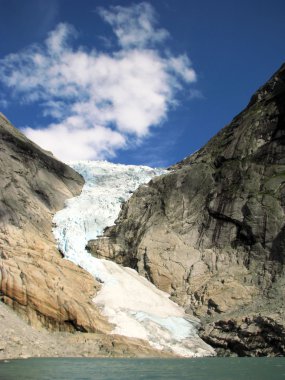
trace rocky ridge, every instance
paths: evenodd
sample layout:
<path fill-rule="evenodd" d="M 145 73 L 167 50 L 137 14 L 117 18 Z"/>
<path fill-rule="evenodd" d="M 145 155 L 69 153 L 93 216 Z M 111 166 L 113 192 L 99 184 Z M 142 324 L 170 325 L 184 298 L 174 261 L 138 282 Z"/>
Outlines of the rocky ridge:
<path fill-rule="evenodd" d="M 96 290 L 97 285 L 89 274 L 62 258 L 56 247 L 52 231 L 52 218 L 54 213 L 63 207 L 66 199 L 79 194 L 84 182 L 80 175 L 29 140 L 16 129 L 10 123 L 4 116 L 0 114 L 0 176 L 1 180 L 0 199 L 0 250 L 1 256 L 0 263 L 1 297 L 3 302 L 15 309 L 22 317 L 35 326 L 44 326 L 51 329 L 94 331 L 108 325 L 92 305 L 91 298 Z"/>
<path fill-rule="evenodd" d="M 0 340 L 0 359 L 36 356 L 102 356 L 131 357 L 160 356 L 165 357 L 174 356 L 173 354 L 156 350 L 145 341 L 134 338 L 128 338 L 110 333 L 114 328 L 101 313 L 93 299 L 101 286 L 88 272 L 62 257 L 57 248 L 52 231 L 52 221 L 55 213 L 63 208 L 66 199 L 76 196 L 81 192 L 84 181 L 81 175 L 65 164 L 55 159 L 51 153 L 45 151 L 28 139 L 8 121 L 4 115 L 0 114 L 0 273 L 0 312 L 1 327 Z"/>
<path fill-rule="evenodd" d="M 104 238 L 88 242 L 88 249 L 97 257 L 104 257 L 133 268 L 150 280 L 159 288 L 170 293 L 173 300 L 183 306 L 187 312 L 192 313 L 202 320 L 201 336 L 223 355 L 284 355 L 284 340 L 285 322 L 284 318 L 285 286 L 284 274 L 285 240 L 285 64 L 255 93 L 245 110 L 238 115 L 200 150 L 172 167 L 168 173 L 152 180 L 147 186 L 141 186 L 124 206 L 114 226 L 107 229 Z"/>

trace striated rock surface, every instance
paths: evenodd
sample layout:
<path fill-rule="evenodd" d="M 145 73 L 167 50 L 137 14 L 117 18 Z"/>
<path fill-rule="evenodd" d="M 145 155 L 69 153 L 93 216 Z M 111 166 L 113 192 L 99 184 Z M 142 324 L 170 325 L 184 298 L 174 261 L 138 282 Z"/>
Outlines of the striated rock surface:
<path fill-rule="evenodd" d="M 220 354 L 257 355 L 284 355 L 284 323 L 285 283 L 284 275 L 285 243 L 285 67 L 284 64 L 264 86 L 255 93 L 246 109 L 238 115 L 200 150 L 172 167 L 168 173 L 153 180 L 146 186 L 141 186 L 123 207 L 115 226 L 106 229 L 104 238 L 88 242 L 88 249 L 97 257 L 104 257 L 133 268 L 153 282 L 159 288 L 170 293 L 173 300 L 201 319 L 203 324 L 201 335 L 211 344 L 219 348 Z"/>
<path fill-rule="evenodd" d="M 4 116 L 0 113 L 0 179 L 1 183 L 0 192 L 0 283 L 1 299 L 19 313 L 25 319 L 34 326 L 43 326 L 50 329 L 90 331 L 110 331 L 110 326 L 100 315 L 92 301 L 98 285 L 89 274 L 70 262 L 63 259 L 57 249 L 52 232 L 52 218 L 54 213 L 63 207 L 66 199 L 79 194 L 84 182 L 82 177 L 72 169 L 57 160 L 49 153 L 43 150 L 29 140 L 10 124 Z"/>
<path fill-rule="evenodd" d="M 73 333 L 63 332 L 51 332 L 44 329 L 40 330 L 29 325 L 18 316 L 8 307 L 0 302 L 0 319 L 1 323 L 0 338 L 0 360 L 15 358 L 42 357 L 92 357 L 96 356 L 101 357 L 152 357 L 157 355 L 157 352 L 153 349 L 144 341 L 136 339 L 131 340 L 121 336 L 92 333 L 84 333 L 77 332 Z M 165 352 L 160 352 L 160 356 L 165 357 L 170 357 L 171 355 Z"/>
<path fill-rule="evenodd" d="M 52 220 L 56 211 L 63 209 L 65 200 L 78 195 L 85 181 L 76 171 L 55 159 L 50 153 L 43 150 L 14 128 L 4 116 L 0 113 L 0 269 L 0 298 L 6 305 L 0 303 L 0 359 L 36 356 L 48 357 L 46 356 L 60 357 L 67 356 L 92 357 L 96 356 L 135 357 L 171 357 L 176 356 L 169 352 L 156 350 L 143 340 L 110 334 L 114 326 L 109 323 L 92 300 L 101 286 L 89 273 L 67 260 L 63 259 L 57 248 L 52 231 Z M 17 317 L 14 311 L 22 318 Z"/>

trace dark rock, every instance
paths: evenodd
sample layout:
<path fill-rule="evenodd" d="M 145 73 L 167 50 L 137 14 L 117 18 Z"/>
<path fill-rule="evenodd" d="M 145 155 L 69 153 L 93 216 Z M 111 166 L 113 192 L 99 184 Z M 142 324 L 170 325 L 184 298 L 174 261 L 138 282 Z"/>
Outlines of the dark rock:
<path fill-rule="evenodd" d="M 95 256 L 108 257 L 120 263 L 134 268 L 160 288 L 170 293 L 174 300 L 200 317 L 204 326 L 212 323 L 216 338 L 206 331 L 202 336 L 218 347 L 222 344 L 228 352 L 241 355 L 278 355 L 282 353 L 284 341 L 284 317 L 279 322 L 280 330 L 274 324 L 274 315 L 284 314 L 285 288 L 284 271 L 285 241 L 285 66 L 284 64 L 263 87 L 255 93 L 246 109 L 238 115 L 200 150 L 172 167 L 169 173 L 154 179 L 145 187 L 140 187 L 124 205 L 115 225 L 106 230 L 104 238 L 90 242 L 89 247 Z M 252 322 L 262 333 L 251 334 L 249 338 L 239 325 L 247 316 L 263 314 L 262 323 L 254 318 Z M 266 321 L 270 321 L 270 338 L 265 339 Z M 278 330 L 282 342 L 277 341 Z"/>

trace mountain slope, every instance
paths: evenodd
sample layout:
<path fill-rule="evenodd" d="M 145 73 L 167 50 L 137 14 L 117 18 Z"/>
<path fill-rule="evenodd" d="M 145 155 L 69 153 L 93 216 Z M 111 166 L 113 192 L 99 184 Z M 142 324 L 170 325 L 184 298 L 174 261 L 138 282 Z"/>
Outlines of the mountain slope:
<path fill-rule="evenodd" d="M 159 288 L 170 293 L 173 299 L 185 308 L 201 318 L 204 325 L 203 337 L 211 344 L 217 347 L 222 354 L 233 353 L 241 355 L 275 355 L 284 354 L 284 302 L 285 216 L 284 212 L 285 202 L 285 65 L 283 65 L 264 86 L 255 93 L 246 109 L 199 151 L 171 168 L 169 173 L 151 181 L 148 186 L 139 188 L 124 206 L 114 227 L 107 229 L 105 238 L 89 242 L 89 249 L 98 257 L 107 257 L 134 268 L 149 279 Z"/>
<path fill-rule="evenodd" d="M 0 359 L 33 356 L 86 356 L 90 357 L 99 356 L 139 357 L 152 356 L 173 357 L 173 353 L 154 349 L 144 340 L 112 334 L 108 334 L 115 328 L 102 314 L 98 306 L 92 301 L 102 286 L 87 271 L 63 258 L 56 245 L 52 230 L 54 213 L 64 208 L 65 200 L 77 196 L 81 192 L 84 182 L 83 178 L 71 168 L 55 159 L 52 155 L 30 141 L 0 113 L 0 297 L 10 308 L 0 304 L 1 331 L 0 336 Z M 15 310 L 25 321 L 21 320 L 14 314 Z"/>
<path fill-rule="evenodd" d="M 80 161 L 69 163 L 72 167 L 84 176 L 85 184 L 80 195 L 68 201 L 65 208 L 57 213 L 54 218 L 55 227 L 54 234 L 58 242 L 59 247 L 66 258 L 80 266 L 94 276 L 101 286 L 100 290 L 93 299 L 94 303 L 113 326 L 111 334 L 116 334 L 126 337 L 141 339 L 149 343 L 151 347 L 160 350 L 160 355 L 163 351 L 186 357 L 211 356 L 215 354 L 214 350 L 203 342 L 196 333 L 199 323 L 197 319 L 185 314 L 183 308 L 169 300 L 169 294 L 159 290 L 149 281 L 130 268 L 125 268 L 111 261 L 94 258 L 86 249 L 89 238 L 95 238 L 101 235 L 105 227 L 113 224 L 118 215 L 123 201 L 129 198 L 133 191 L 147 182 L 156 175 L 161 174 L 164 170 L 142 166 L 115 164 L 102 161 Z"/>
<path fill-rule="evenodd" d="M 63 207 L 66 199 L 79 194 L 84 182 L 82 177 L 72 169 L 57 160 L 29 140 L 10 124 L 8 120 L 1 114 L 0 119 L 0 178 L 1 182 L 0 195 L 0 288 L 2 300 L 17 311 L 29 322 L 35 326 L 43 326 L 53 329 L 93 331 L 111 328 L 90 301 L 96 291 L 97 285 L 89 274 L 66 260 L 62 259 L 56 247 L 52 231 L 52 218 L 54 213 Z"/>

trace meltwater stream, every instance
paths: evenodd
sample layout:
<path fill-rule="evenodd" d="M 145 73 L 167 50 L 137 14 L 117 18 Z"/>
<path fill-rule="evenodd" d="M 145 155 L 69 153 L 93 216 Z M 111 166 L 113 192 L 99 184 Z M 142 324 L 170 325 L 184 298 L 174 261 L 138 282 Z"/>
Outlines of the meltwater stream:
<path fill-rule="evenodd" d="M 113 164 L 105 161 L 80 161 L 69 164 L 84 177 L 85 183 L 81 195 L 67 201 L 64 209 L 54 215 L 54 233 L 59 248 L 65 257 L 86 270 L 102 283 L 102 288 L 92 301 L 99 306 L 102 312 L 115 327 L 112 333 L 147 340 L 154 348 L 172 351 L 178 355 L 187 357 L 210 356 L 214 355 L 214 350 L 199 338 L 196 331 L 197 320 L 186 316 L 182 308 L 170 300 L 168 294 L 161 291 L 131 268 L 122 267 L 110 261 L 95 258 L 84 249 L 88 241 L 101 235 L 105 227 L 113 224 L 119 213 L 122 202 L 129 198 L 131 194 L 138 186 L 146 183 L 156 175 L 162 174 L 164 170 L 141 166 Z"/>

